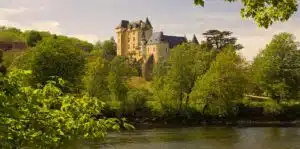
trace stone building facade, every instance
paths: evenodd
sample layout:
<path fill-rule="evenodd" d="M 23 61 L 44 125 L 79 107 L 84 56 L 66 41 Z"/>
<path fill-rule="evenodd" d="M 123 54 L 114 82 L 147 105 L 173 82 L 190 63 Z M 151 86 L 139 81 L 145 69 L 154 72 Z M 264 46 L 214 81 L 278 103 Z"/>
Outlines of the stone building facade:
<path fill-rule="evenodd" d="M 187 38 L 184 36 L 174 36 L 166 35 L 162 32 L 153 32 L 153 28 L 151 23 L 147 17 L 144 22 L 142 20 L 130 22 L 127 20 L 122 20 L 120 24 L 116 27 L 116 31 L 117 55 L 122 56 L 129 56 L 134 58 L 138 61 L 143 61 L 144 74 L 148 74 L 152 71 L 146 69 L 154 68 L 151 65 L 158 62 L 161 59 L 166 59 L 169 55 L 170 50 L 180 44 L 187 42 Z M 192 42 L 198 43 L 196 36 L 194 36 Z"/>

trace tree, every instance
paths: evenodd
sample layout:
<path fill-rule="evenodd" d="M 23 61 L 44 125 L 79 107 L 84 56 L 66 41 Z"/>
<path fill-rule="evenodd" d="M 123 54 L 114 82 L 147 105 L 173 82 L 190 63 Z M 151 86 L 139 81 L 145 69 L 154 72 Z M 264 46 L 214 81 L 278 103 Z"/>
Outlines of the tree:
<path fill-rule="evenodd" d="M 114 100 L 121 101 L 125 101 L 127 96 L 128 89 L 127 80 L 133 73 L 133 71 L 130 67 L 126 58 L 118 56 L 113 59 L 110 64 L 110 70 L 108 76 L 108 87 L 111 95 L 111 99 Z"/>
<path fill-rule="evenodd" d="M 80 78 L 84 71 L 85 61 L 86 63 L 85 57 L 80 49 L 74 43 L 69 40 L 63 38 L 59 38 L 55 39 L 53 38 L 49 38 L 42 41 L 42 42 L 32 49 L 33 54 L 32 52 L 31 68 L 34 81 L 32 82 L 44 84 L 52 77 L 55 76 L 60 77 L 66 81 L 71 83 L 76 84 L 80 83 Z"/>
<path fill-rule="evenodd" d="M 113 38 L 109 39 L 111 40 L 106 40 L 103 42 L 98 41 L 95 45 L 95 49 L 97 50 L 101 50 L 103 51 L 102 53 L 104 58 L 111 61 L 117 54 L 116 44 Z"/>
<path fill-rule="evenodd" d="M 241 0 L 243 7 L 241 10 L 241 16 L 244 18 L 253 18 L 259 27 L 262 27 L 267 28 L 275 22 L 279 21 L 283 22 L 288 20 L 297 10 L 298 4 L 297 5 L 297 0 Z M 204 6 L 204 0 L 194 0 L 194 4 Z M 224 1 L 231 2 L 235 2 L 239 0 L 226 0 Z"/>
<path fill-rule="evenodd" d="M 191 98 L 194 103 L 198 107 L 202 110 L 203 114 L 206 114 L 216 116 L 224 116 L 230 114 L 234 111 L 233 105 L 235 101 L 240 100 L 243 96 L 244 92 L 244 88 L 246 81 L 244 74 L 245 65 L 243 60 L 237 55 L 232 45 L 217 55 L 216 60 L 212 63 L 210 68 L 203 76 L 198 78 L 194 87 L 191 94 Z"/>
<path fill-rule="evenodd" d="M 189 99 L 189 95 L 191 92 L 197 77 L 202 76 L 208 70 L 209 66 L 212 61 L 214 56 L 213 51 L 205 51 L 201 45 L 193 44 L 189 43 L 178 46 L 171 50 L 171 54 L 167 62 L 160 62 L 156 67 L 155 65 L 153 86 L 154 88 L 154 97 L 160 101 L 164 110 L 173 110 L 177 112 L 181 112 L 188 107 Z"/>
<path fill-rule="evenodd" d="M 298 48 L 299 44 L 295 41 L 295 37 L 291 34 L 287 33 L 280 33 L 282 34 L 275 35 L 272 40 L 258 55 L 254 60 L 252 67 L 253 74 L 254 78 L 253 79 L 260 89 L 268 96 L 278 101 L 285 99 L 294 99 L 299 97 L 300 81 L 300 53 Z"/>
<path fill-rule="evenodd" d="M 237 38 L 235 37 L 231 37 L 232 33 L 233 32 L 228 31 L 210 30 L 209 30 L 202 34 L 205 36 L 207 44 L 211 47 L 217 49 L 219 51 L 220 51 L 224 48 L 229 45 L 233 45 L 237 51 L 243 48 L 243 46 L 239 44 L 235 43 L 237 42 Z"/>
<path fill-rule="evenodd" d="M 3 73 L 1 74 L 6 74 L 7 69 L 6 68 L 3 64 L 3 50 L 0 49 L 0 74 Z"/>
<path fill-rule="evenodd" d="M 42 40 L 42 37 L 40 33 L 36 31 L 30 31 L 27 35 L 26 39 L 27 41 L 27 45 L 31 47 L 32 47 L 36 46 L 38 42 Z"/>
<path fill-rule="evenodd" d="M 59 82 L 49 82 L 44 86 L 37 89 L 27 85 L 25 82 L 29 75 L 31 75 L 30 71 L 23 71 L 17 70 L 9 73 L 8 76 L 0 76 L 0 143 L 0 148 L 12 149 L 21 148 L 54 149 L 52 148 L 64 148 L 66 144 L 75 141 L 80 140 L 103 139 L 107 131 L 112 130 L 119 130 L 119 120 L 112 118 L 108 119 L 101 116 L 101 109 L 103 109 L 104 103 L 95 98 L 86 96 L 76 95 L 76 96 L 64 94 L 57 86 L 64 85 L 64 81 L 60 79 Z M 130 128 L 131 126 L 125 123 L 124 124 L 125 128 Z"/>
<path fill-rule="evenodd" d="M 109 66 L 110 68 L 109 62 L 102 57 L 98 56 L 95 61 L 88 63 L 88 68 L 84 77 L 84 79 L 85 87 L 89 95 L 93 97 L 97 97 L 97 98 L 102 100 L 103 101 L 108 100 L 110 94 L 108 88 L 108 82 L 107 78 L 109 73 Z"/>

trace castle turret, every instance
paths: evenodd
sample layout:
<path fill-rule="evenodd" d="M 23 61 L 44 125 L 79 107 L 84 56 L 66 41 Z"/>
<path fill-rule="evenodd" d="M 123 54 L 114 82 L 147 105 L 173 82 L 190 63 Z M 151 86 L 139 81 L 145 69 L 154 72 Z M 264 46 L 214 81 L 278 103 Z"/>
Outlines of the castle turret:
<path fill-rule="evenodd" d="M 153 28 L 147 16 L 145 23 L 146 21 L 146 26 L 152 29 Z"/>
<path fill-rule="evenodd" d="M 195 33 L 193 36 L 192 43 L 199 44 L 199 42 L 196 36 L 195 37 Z"/>

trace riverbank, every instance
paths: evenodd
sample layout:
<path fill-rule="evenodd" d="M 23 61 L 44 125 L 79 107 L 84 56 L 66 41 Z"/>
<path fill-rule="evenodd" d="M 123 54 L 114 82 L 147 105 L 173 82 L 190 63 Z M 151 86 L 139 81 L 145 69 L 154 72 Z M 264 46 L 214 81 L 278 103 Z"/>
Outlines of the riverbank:
<path fill-rule="evenodd" d="M 204 122 L 186 124 L 180 123 L 174 123 L 154 122 L 146 122 L 142 123 L 136 122 L 131 123 L 135 128 L 136 129 L 140 130 L 141 129 L 147 129 L 166 128 L 173 128 L 192 127 L 217 127 L 215 126 L 222 127 L 299 127 L 300 129 L 300 120 L 290 121 L 254 121 L 248 120 L 250 121 L 213 121 L 209 122 L 203 121 Z"/>

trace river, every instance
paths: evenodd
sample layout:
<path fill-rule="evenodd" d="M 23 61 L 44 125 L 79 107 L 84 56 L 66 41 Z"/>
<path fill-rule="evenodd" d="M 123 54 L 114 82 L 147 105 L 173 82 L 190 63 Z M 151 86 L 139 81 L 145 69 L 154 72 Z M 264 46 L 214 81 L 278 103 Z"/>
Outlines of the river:
<path fill-rule="evenodd" d="M 300 128 L 295 128 L 263 127 L 239 128 L 217 127 L 195 127 L 191 128 L 154 129 L 150 130 L 137 130 L 133 132 L 126 132 L 119 134 L 110 134 L 104 143 L 91 145 L 88 149 L 159 149 L 300 149 Z"/>

